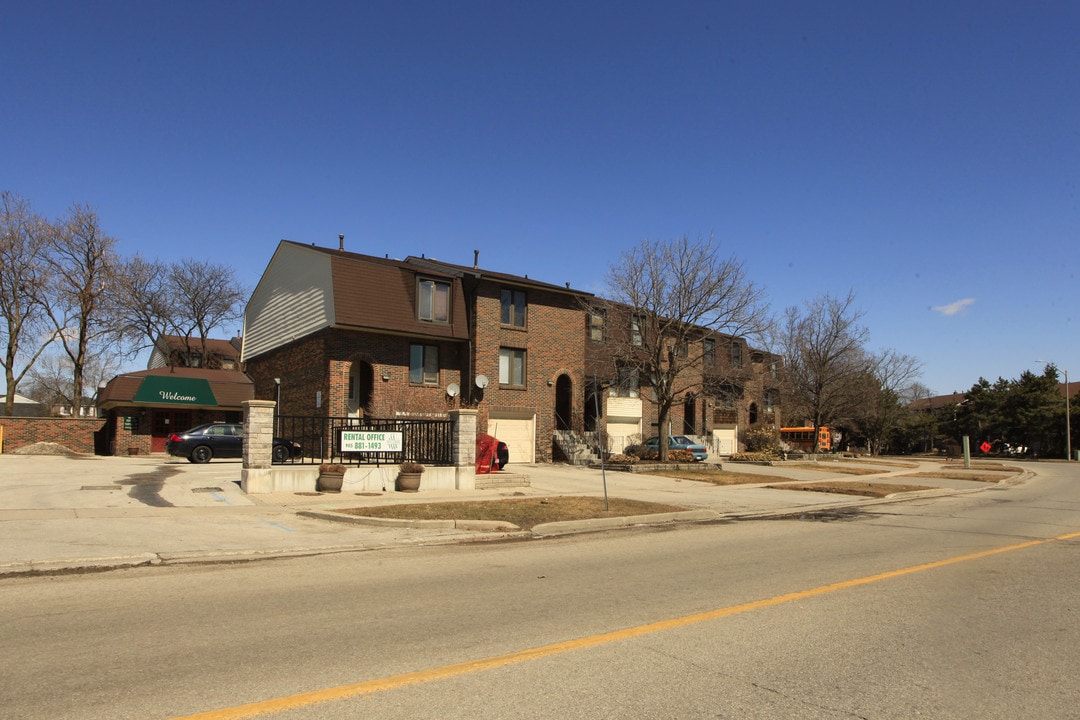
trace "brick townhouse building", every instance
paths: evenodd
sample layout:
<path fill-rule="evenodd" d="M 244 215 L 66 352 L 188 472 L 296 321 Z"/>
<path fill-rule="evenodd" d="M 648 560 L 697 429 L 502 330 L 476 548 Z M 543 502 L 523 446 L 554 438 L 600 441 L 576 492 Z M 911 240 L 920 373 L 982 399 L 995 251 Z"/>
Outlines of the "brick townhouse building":
<path fill-rule="evenodd" d="M 416 257 L 398 260 L 281 241 L 246 308 L 242 361 L 260 399 L 278 400 L 282 414 L 345 417 L 441 414 L 456 406 L 477 408 L 479 429 L 496 435 L 509 445 L 513 463 L 551 460 L 551 436 L 558 402 L 560 422 L 568 427 L 577 416 L 580 429 L 580 399 L 575 409 L 575 389 L 582 383 L 584 342 L 581 332 L 580 292 L 520 277 Z"/>
<path fill-rule="evenodd" d="M 603 416 L 619 438 L 655 434 L 655 408 L 624 383 L 613 382 L 609 327 L 597 331 L 595 315 L 587 310 L 596 299 L 590 293 L 529 278 L 480 268 L 476 253 L 471 267 L 414 255 L 398 260 L 281 240 L 246 307 L 241 362 L 258 398 L 277 401 L 282 415 L 310 415 L 334 417 L 443 415 L 455 406 L 476 408 L 479 430 L 496 436 L 510 445 L 510 463 L 542 462 L 565 458 L 558 437 L 585 437 Z M 696 384 L 701 388 L 676 409 L 674 430 L 713 441 L 720 436 L 734 451 L 736 428 L 767 417 L 770 397 L 763 353 L 750 350 L 741 339 L 718 336 L 711 339 L 726 350 L 725 361 Z M 729 372 L 733 359 L 750 356 L 750 361 Z"/>
<path fill-rule="evenodd" d="M 687 435 L 706 443 L 712 453 L 724 455 L 739 451 L 739 432 L 757 423 L 780 424 L 779 396 L 781 363 L 778 356 L 751 348 L 745 339 L 711 331 L 690 332 L 691 341 L 677 351 L 685 360 L 684 369 L 678 376 L 679 399 L 669 412 L 667 432 L 674 435 Z M 597 415 L 603 418 L 607 447 L 616 453 L 626 446 L 659 434 L 657 405 L 649 399 L 652 392 L 647 379 L 640 377 L 644 369 L 641 360 L 627 362 L 625 358 L 648 345 L 647 334 L 657 332 L 656 325 L 627 306 L 600 300 L 586 309 L 586 369 L 585 430 L 595 432 Z"/>

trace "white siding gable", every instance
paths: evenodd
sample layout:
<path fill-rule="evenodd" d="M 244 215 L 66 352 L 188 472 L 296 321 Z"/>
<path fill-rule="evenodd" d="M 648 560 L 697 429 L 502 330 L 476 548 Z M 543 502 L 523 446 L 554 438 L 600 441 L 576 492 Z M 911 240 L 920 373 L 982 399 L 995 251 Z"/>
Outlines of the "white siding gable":
<path fill-rule="evenodd" d="M 243 361 L 252 358 L 334 324 L 331 258 L 328 254 L 283 242 L 276 251 L 246 307 L 243 340 Z"/>

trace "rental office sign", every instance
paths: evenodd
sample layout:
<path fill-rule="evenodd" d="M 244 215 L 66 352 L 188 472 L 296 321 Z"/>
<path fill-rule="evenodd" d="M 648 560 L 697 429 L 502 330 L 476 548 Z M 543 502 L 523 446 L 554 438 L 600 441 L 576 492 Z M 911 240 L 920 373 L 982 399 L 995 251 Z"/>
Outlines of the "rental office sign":
<path fill-rule="evenodd" d="M 341 430 L 340 441 L 341 452 L 401 452 L 403 448 L 403 432 L 394 431 Z"/>

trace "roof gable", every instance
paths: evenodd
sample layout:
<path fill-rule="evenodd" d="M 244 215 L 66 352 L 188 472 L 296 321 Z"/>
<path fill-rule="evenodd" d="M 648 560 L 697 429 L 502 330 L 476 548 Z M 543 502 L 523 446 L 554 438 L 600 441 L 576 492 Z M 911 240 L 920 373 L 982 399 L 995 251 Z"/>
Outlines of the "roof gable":
<path fill-rule="evenodd" d="M 465 300 L 460 278 L 446 272 L 412 266 L 405 262 L 282 240 L 245 309 L 244 361 L 305 336 L 332 327 L 457 340 L 468 338 Z M 418 279 L 424 277 L 444 281 L 450 286 L 450 320 L 446 324 L 420 321 L 416 312 Z"/>

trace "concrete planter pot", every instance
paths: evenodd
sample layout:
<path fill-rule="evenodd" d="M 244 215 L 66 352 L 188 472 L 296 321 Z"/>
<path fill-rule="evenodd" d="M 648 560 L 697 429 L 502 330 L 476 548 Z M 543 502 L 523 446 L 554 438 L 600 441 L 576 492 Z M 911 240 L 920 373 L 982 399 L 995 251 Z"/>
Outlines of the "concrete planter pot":
<path fill-rule="evenodd" d="M 425 468 L 422 464 L 411 462 L 405 462 L 400 466 L 399 473 L 396 483 L 396 490 L 402 492 L 418 492 L 420 486 L 421 478 Z"/>
<path fill-rule="evenodd" d="M 418 492 L 421 483 L 422 473 L 412 473 L 400 472 L 397 478 L 396 487 L 397 491 L 404 492 Z"/>
<path fill-rule="evenodd" d="M 341 492 L 342 487 L 346 470 L 345 466 L 334 464 L 324 464 L 320 466 L 319 475 L 317 481 L 316 490 L 320 492 L 337 493 Z"/>

